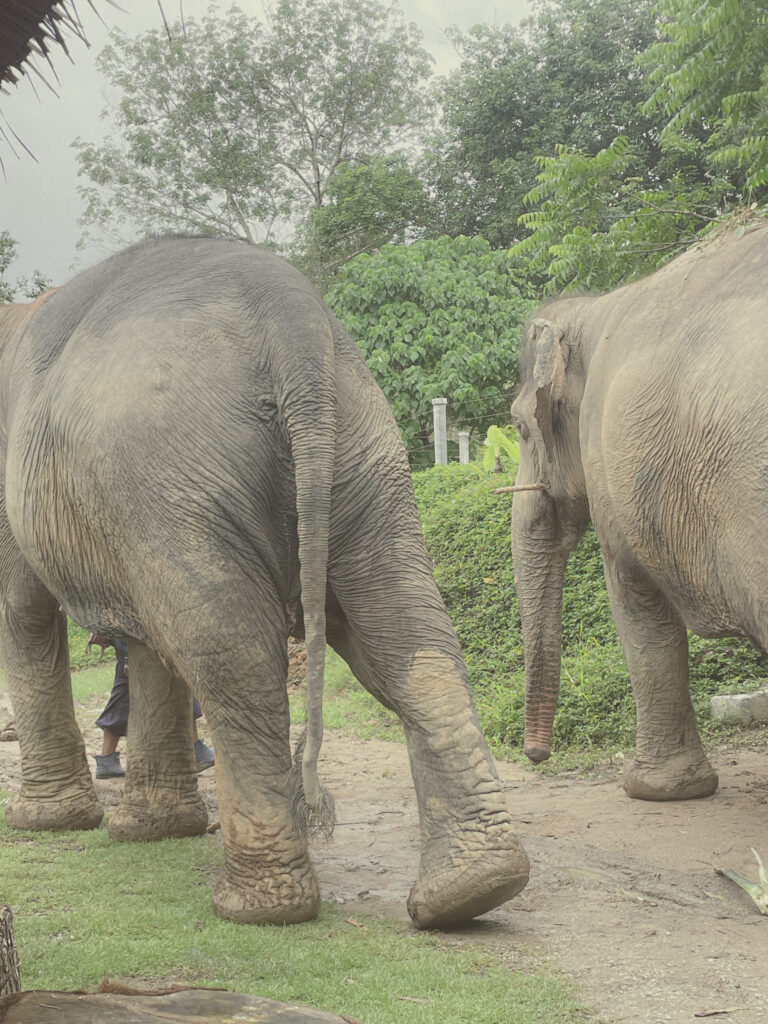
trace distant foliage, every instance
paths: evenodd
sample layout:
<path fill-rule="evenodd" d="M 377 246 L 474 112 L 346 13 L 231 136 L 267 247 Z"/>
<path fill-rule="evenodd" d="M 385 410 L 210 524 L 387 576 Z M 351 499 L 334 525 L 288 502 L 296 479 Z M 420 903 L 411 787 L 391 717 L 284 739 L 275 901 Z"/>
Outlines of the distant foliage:
<path fill-rule="evenodd" d="M 10 266 L 16 257 L 17 253 L 17 244 L 7 230 L 0 233 L 0 304 L 12 302 L 14 297 L 15 291 L 13 287 L 7 280 L 5 276 Z"/>
<path fill-rule="evenodd" d="M 442 238 L 433 241 L 421 240 L 407 246 L 384 246 L 377 254 L 360 256 L 345 265 L 326 299 L 362 349 L 369 366 L 390 402 L 409 453 L 415 462 L 430 459 L 429 446 L 433 418 L 432 398 L 448 397 L 451 424 L 484 433 L 490 423 L 508 413 L 511 393 L 517 380 L 521 325 L 531 305 L 510 273 L 508 255 L 503 251 L 494 251 L 483 238 Z"/>
<path fill-rule="evenodd" d="M 7 275 L 9 269 L 18 256 L 18 246 L 14 238 L 6 231 L 1 231 L 0 236 L 0 304 L 13 302 L 21 297 L 32 300 L 53 286 L 52 279 L 42 274 L 41 270 L 35 269 L 31 278 L 21 277 L 13 284 L 8 280 Z"/>
<path fill-rule="evenodd" d="M 359 158 L 340 165 L 328 184 L 323 205 L 311 210 L 302 223 L 292 246 L 293 260 L 324 292 L 332 285 L 346 262 L 360 254 L 374 252 L 386 244 L 402 244 L 424 230 L 428 217 L 429 202 L 424 185 L 403 155 L 392 154 L 382 157 Z"/>
<path fill-rule="evenodd" d="M 27 299 L 32 300 L 36 298 L 48 290 L 53 287 L 53 279 L 43 274 L 39 270 L 35 269 L 31 278 L 23 277 L 19 278 L 17 282 L 17 288 Z"/>
<path fill-rule="evenodd" d="M 642 66 L 650 71 L 650 83 L 656 87 L 645 108 L 648 113 L 669 118 L 662 132 L 662 142 L 670 144 L 692 132 L 704 137 L 711 162 L 722 169 L 737 168 L 743 173 L 745 188 L 757 198 L 765 197 L 768 183 L 768 8 L 763 0 L 659 0 L 657 7 L 661 39 L 649 48 L 642 60 Z"/>
<path fill-rule="evenodd" d="M 505 429 L 493 423 L 488 428 L 483 447 L 482 462 L 483 469 L 489 472 L 494 471 L 497 466 L 497 459 L 500 463 L 503 455 L 507 463 L 507 469 L 518 465 L 520 453 L 515 431 L 513 427 Z"/>
<path fill-rule="evenodd" d="M 275 243 L 278 223 L 284 232 L 290 220 L 324 204 L 330 183 L 341 165 L 358 156 L 381 154 L 407 141 L 423 120 L 426 98 L 419 84 L 429 76 L 431 60 L 414 25 L 404 25 L 399 8 L 372 0 L 277 0 L 266 5 L 265 24 L 233 7 L 224 15 L 214 4 L 201 20 L 189 18 L 170 26 L 170 35 L 156 30 L 135 38 L 116 31 L 98 59 L 98 68 L 120 95 L 118 107 L 105 111 L 114 128 L 103 142 L 75 141 L 86 203 L 82 224 L 105 231 L 136 223 L 146 232 L 190 231 L 239 238 L 252 243 Z"/>
<path fill-rule="evenodd" d="M 544 293 L 567 292 L 576 289 L 602 291 L 655 270 L 688 246 L 716 215 L 714 195 L 719 184 L 692 185 L 681 171 L 649 188 L 637 174 L 637 156 L 626 137 L 618 136 L 610 145 L 593 156 L 558 145 L 555 156 L 536 158 L 541 169 L 535 186 L 524 198 L 531 211 L 520 216 L 520 223 L 531 233 L 510 250 L 513 258 L 530 257 L 532 271 L 544 278 Z M 727 186 L 724 182 L 719 189 L 721 198 Z"/>
<path fill-rule="evenodd" d="M 536 157 L 553 157 L 558 146 L 592 156 L 609 146 L 620 133 L 627 138 L 635 154 L 635 170 L 646 184 L 668 178 L 678 167 L 660 152 L 652 116 L 642 111 L 648 92 L 645 75 L 635 66 L 635 59 L 655 38 L 654 0 L 537 0 L 529 17 L 517 27 L 478 25 L 465 34 L 454 32 L 451 37 L 463 61 L 439 88 L 443 120 L 426 159 L 426 171 L 435 194 L 442 229 L 448 233 L 482 234 L 496 247 L 512 244 L 524 236 L 517 219 L 526 211 L 525 196 L 535 185 Z M 695 156 L 688 154 L 684 163 L 695 164 Z"/>

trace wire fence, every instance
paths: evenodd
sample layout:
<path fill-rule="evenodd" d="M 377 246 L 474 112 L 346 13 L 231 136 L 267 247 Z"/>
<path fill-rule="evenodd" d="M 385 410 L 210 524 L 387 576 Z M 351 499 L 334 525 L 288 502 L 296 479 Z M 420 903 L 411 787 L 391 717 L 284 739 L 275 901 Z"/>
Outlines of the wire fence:
<path fill-rule="evenodd" d="M 477 435 L 471 438 L 479 424 L 482 429 L 483 438 L 488 426 L 493 423 L 504 427 L 510 423 L 510 407 L 518 391 L 517 386 L 502 389 L 503 398 L 496 412 L 481 401 L 469 404 L 482 411 L 482 415 L 472 416 L 465 415 L 469 403 L 461 402 L 462 415 L 454 421 L 450 415 L 451 403 L 448 399 L 433 400 L 433 411 L 437 402 L 445 403 L 436 407 L 442 409 L 440 426 L 434 412 L 431 424 L 425 419 L 412 417 L 397 420 L 401 431 L 407 437 L 407 426 L 415 425 L 422 436 L 426 433 L 431 439 L 425 443 L 415 443 L 412 438 L 406 446 L 410 465 L 414 470 L 449 461 L 470 462 L 470 437 L 477 448 Z M 466 440 L 462 440 L 460 434 L 467 434 Z"/>

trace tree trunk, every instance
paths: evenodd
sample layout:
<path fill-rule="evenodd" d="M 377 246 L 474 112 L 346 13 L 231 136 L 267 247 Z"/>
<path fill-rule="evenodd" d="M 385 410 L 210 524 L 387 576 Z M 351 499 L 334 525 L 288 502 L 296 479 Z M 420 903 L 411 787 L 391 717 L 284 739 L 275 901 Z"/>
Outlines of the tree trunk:
<path fill-rule="evenodd" d="M 7 905 L 0 905 L 0 997 L 20 991 L 21 986 L 18 957 L 14 941 L 12 912 Z"/>

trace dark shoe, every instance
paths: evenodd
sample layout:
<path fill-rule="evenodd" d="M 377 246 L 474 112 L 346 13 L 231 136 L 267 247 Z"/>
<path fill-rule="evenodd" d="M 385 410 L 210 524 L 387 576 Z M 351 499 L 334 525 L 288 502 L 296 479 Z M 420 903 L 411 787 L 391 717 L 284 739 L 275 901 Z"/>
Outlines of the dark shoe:
<path fill-rule="evenodd" d="M 95 755 L 96 765 L 96 779 L 101 779 L 125 776 L 125 770 L 120 762 L 119 753 L 116 751 L 108 755 Z"/>
<path fill-rule="evenodd" d="M 197 739 L 194 744 L 194 752 L 196 764 L 196 768 L 198 772 L 204 771 L 215 764 L 214 750 L 210 747 L 206 745 L 202 739 Z"/>

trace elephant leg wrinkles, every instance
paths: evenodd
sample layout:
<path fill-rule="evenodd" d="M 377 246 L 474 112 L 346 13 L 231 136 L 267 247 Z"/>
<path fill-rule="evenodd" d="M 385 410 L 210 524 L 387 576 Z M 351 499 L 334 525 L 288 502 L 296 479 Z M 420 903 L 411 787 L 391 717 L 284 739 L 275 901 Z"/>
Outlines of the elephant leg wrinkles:
<path fill-rule="evenodd" d="M 467 682 L 453 657 L 434 649 L 414 650 L 410 657 L 403 659 L 402 652 L 384 662 L 369 651 L 351 631 L 338 607 L 329 619 L 329 640 L 369 691 L 399 715 L 405 729 L 420 818 L 421 852 L 419 875 L 408 898 L 408 910 L 417 928 L 451 926 L 481 914 L 518 894 L 528 882 L 529 861 L 514 832 L 493 761 L 479 725 Z"/>
<path fill-rule="evenodd" d="M 22 776 L 20 791 L 6 808 L 6 820 L 13 828 L 43 830 L 88 829 L 98 827 L 103 817 L 103 808 L 97 798 L 87 762 L 83 738 L 75 718 L 70 675 L 66 616 L 60 611 L 58 603 L 26 564 L 17 550 L 7 523 L 0 530 L 3 577 L 0 622 L 0 648 L 14 710 L 21 748 Z"/>
<path fill-rule="evenodd" d="M 265 575 L 257 592 L 233 580 L 197 609 L 198 620 L 207 624 L 203 634 L 185 620 L 177 619 L 174 640 L 173 662 L 199 696 L 216 749 L 216 784 L 226 856 L 225 871 L 214 886 L 213 907 L 218 916 L 239 922 L 289 924 L 313 919 L 320 910 L 319 888 L 305 838 L 292 819 L 290 796 L 291 758 L 287 688 L 287 629 L 283 605 Z"/>
<path fill-rule="evenodd" d="M 650 800 L 688 799 L 711 795 L 717 788 L 718 778 L 702 749 L 689 690 L 687 633 L 681 619 L 666 597 L 641 570 L 629 564 L 623 569 L 606 551 L 605 574 L 614 617 L 627 662 L 637 707 L 637 736 L 634 760 L 625 767 L 624 788 L 631 797 Z"/>
<path fill-rule="evenodd" d="M 128 728 L 128 761 L 123 799 L 109 823 L 109 833 L 113 838 L 128 841 L 145 841 L 202 834 L 208 825 L 207 811 L 198 791 L 192 739 L 192 698 L 186 683 L 167 670 L 156 654 L 140 643 L 129 641 L 131 707 Z"/>

